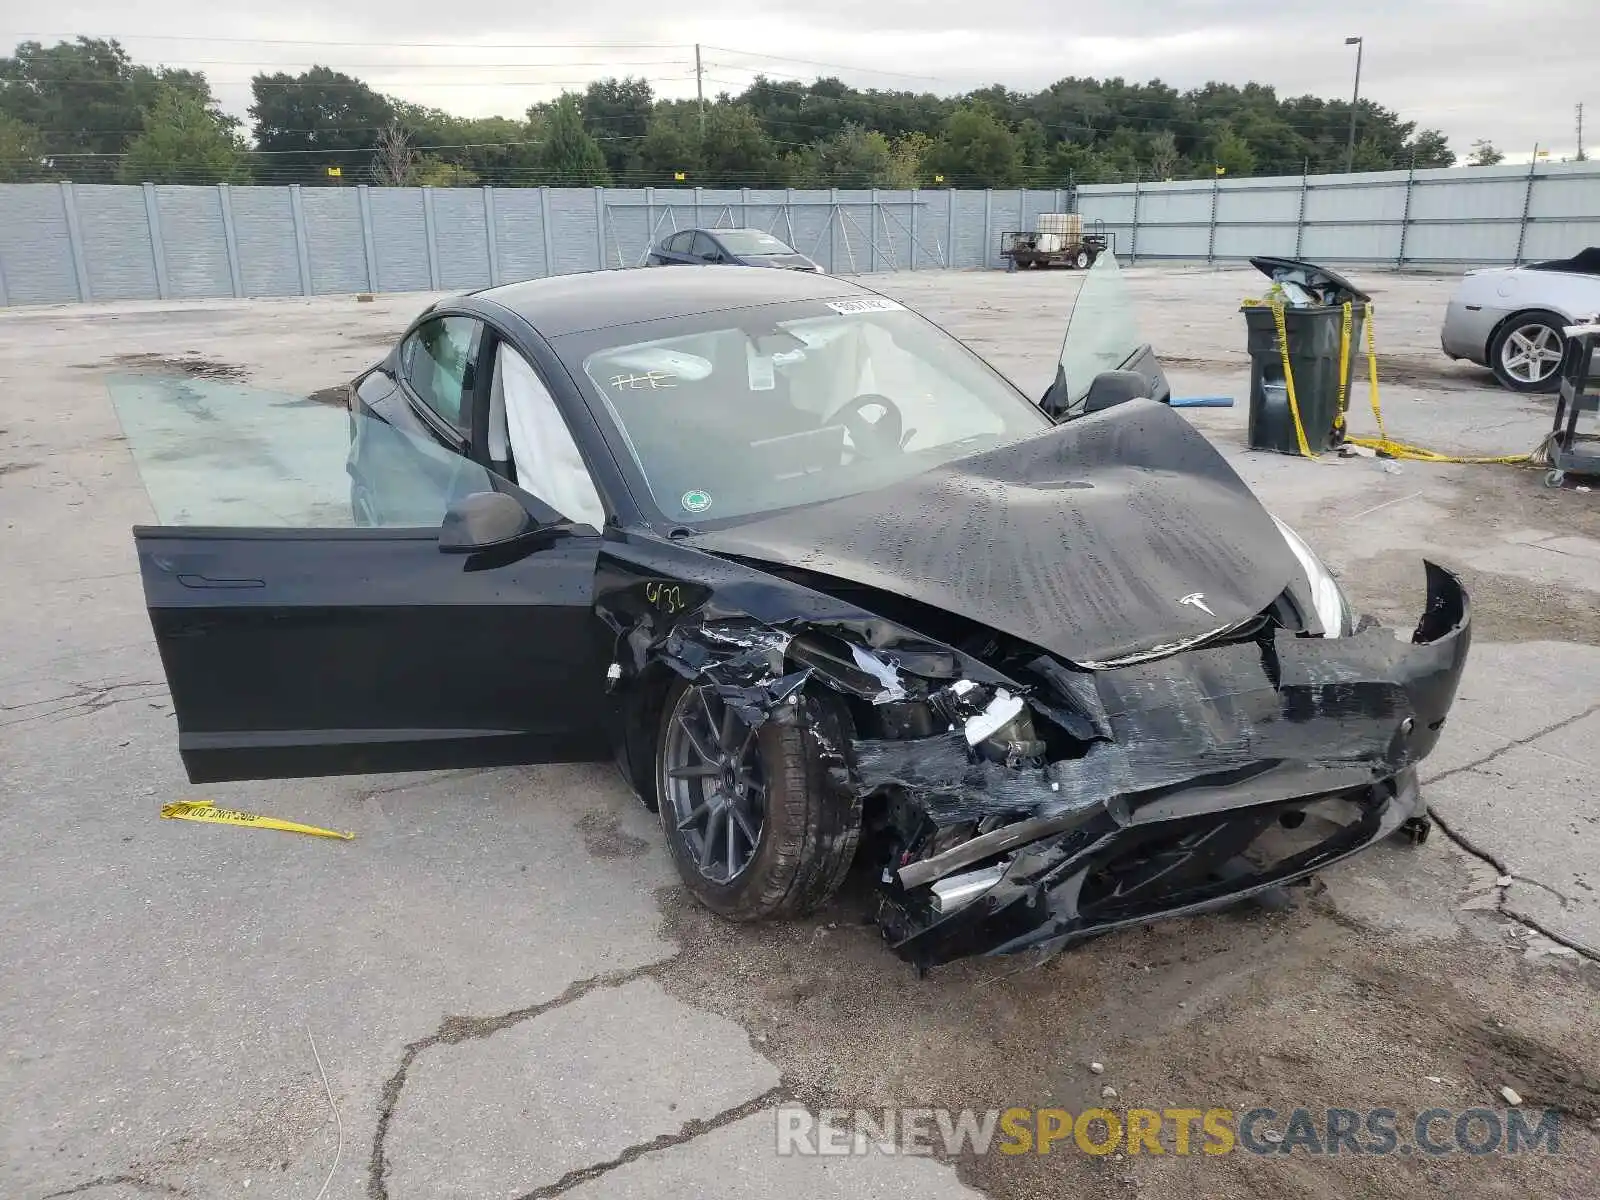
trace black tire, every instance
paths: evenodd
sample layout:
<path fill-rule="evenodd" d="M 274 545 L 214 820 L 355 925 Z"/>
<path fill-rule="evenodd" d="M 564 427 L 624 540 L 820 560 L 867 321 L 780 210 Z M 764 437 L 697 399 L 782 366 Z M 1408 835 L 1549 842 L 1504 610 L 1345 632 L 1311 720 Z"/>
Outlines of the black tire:
<path fill-rule="evenodd" d="M 1093 262 L 1093 258 L 1087 250 L 1080 249 L 1075 254 L 1072 261 L 1073 268 L 1082 270 L 1090 267 Z"/>
<path fill-rule="evenodd" d="M 1534 310 L 1509 317 L 1497 330 L 1490 342 L 1488 356 L 1490 367 L 1503 387 L 1521 394 L 1553 393 L 1559 387 L 1561 354 L 1565 351 L 1566 341 L 1562 329 L 1567 322 L 1557 314 L 1544 310 Z M 1526 352 L 1534 349 L 1540 357 L 1537 362 L 1530 361 Z"/>
<path fill-rule="evenodd" d="M 751 921 L 807 915 L 825 903 L 843 882 L 856 852 L 861 826 L 861 799 L 834 786 L 815 740 L 799 725 L 768 720 L 755 731 L 755 747 L 766 786 L 765 804 L 754 853 L 730 881 L 711 878 L 701 870 L 688 833 L 680 830 L 680 811 L 667 784 L 669 736 L 681 712 L 700 702 L 696 686 L 679 678 L 668 691 L 657 736 L 654 773 L 659 815 L 672 859 L 687 888 L 705 907 L 730 920 Z M 808 718 L 818 723 L 833 746 L 847 741 L 844 710 L 827 697 L 803 696 Z"/>

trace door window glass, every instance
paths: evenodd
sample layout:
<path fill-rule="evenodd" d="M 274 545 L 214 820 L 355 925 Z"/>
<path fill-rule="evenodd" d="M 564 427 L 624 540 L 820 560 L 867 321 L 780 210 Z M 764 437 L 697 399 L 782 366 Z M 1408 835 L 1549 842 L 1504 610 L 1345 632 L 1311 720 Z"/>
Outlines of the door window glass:
<path fill-rule="evenodd" d="M 427 437 L 415 436 L 376 418 L 353 417 L 343 406 L 218 381 L 147 375 L 122 375 L 108 381 L 114 407 L 159 525 L 313 529 L 370 526 L 437 529 L 450 502 L 470 493 L 495 490 L 494 478 L 482 467 Z"/>
<path fill-rule="evenodd" d="M 1096 376 L 1102 372 L 1121 368 L 1142 344 L 1133 297 L 1114 255 L 1108 251 L 1100 254 L 1086 276 L 1073 306 L 1059 356 L 1059 370 L 1064 373 L 1069 389 L 1069 399 L 1074 404 L 1086 395 Z"/>
<path fill-rule="evenodd" d="M 408 381 L 422 402 L 452 426 L 465 433 L 467 427 L 465 398 L 473 388 L 471 367 L 476 356 L 481 323 L 471 318 L 462 316 L 446 316 L 424 323 L 408 338 L 402 351 L 402 365 Z"/>
<path fill-rule="evenodd" d="M 694 239 L 692 252 L 695 256 L 708 261 L 717 257 L 720 253 L 716 245 L 711 238 L 702 233 L 697 233 Z"/>

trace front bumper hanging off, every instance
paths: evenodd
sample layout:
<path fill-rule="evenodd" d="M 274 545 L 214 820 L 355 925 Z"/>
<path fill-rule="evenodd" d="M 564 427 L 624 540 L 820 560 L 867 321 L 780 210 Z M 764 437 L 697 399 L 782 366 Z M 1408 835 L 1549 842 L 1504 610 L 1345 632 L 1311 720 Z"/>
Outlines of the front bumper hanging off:
<path fill-rule="evenodd" d="M 1070 709 L 1107 735 L 1081 759 L 1049 764 L 1038 787 L 1049 793 L 1030 816 L 884 874 L 882 925 L 896 952 L 923 968 L 970 955 L 1056 950 L 1072 941 L 1127 925 L 1221 908 L 1308 875 L 1381 841 L 1423 812 L 1414 767 L 1435 745 L 1457 688 L 1471 639 L 1467 594 L 1454 574 L 1427 562 L 1428 604 L 1409 642 L 1376 625 L 1339 639 L 1305 638 L 1289 633 L 1182 653 L 1153 663 L 1085 674 L 1042 662 L 1037 673 L 1052 678 L 1050 705 Z M 880 745 L 857 747 L 865 784 L 894 757 Z M 931 779 L 938 767 L 923 765 L 921 779 Z"/>

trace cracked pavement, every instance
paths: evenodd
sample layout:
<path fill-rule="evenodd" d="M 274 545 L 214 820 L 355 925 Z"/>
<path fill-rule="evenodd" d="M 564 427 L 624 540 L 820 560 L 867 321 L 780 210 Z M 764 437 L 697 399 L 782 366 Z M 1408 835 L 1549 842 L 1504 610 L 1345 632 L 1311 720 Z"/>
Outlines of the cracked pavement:
<path fill-rule="evenodd" d="M 1529 472 L 1353 461 L 1315 465 L 1241 452 L 1243 409 L 1193 414 L 1275 509 L 1326 553 L 1360 606 L 1402 623 L 1421 605 L 1421 553 L 1462 568 L 1475 603 L 1476 643 L 1449 728 L 1422 776 L 1443 828 L 1420 850 L 1384 848 L 1324 874 L 1315 902 L 1286 917 L 1213 917 L 1102 939 L 1041 972 L 986 962 L 914 981 L 841 907 L 794 928 L 737 931 L 682 907 L 655 822 L 604 767 L 571 766 L 193 787 L 185 782 L 127 531 L 151 518 L 102 386 L 119 355 L 194 356 L 238 366 L 253 385 L 302 394 L 354 373 L 425 301 L 415 296 L 0 311 L 0 562 L 0 794 L 10 834 L 0 845 L 0 1096 L 0 1196 L 25 1198 L 316 1197 L 344 1198 L 902 1196 L 1194 1194 L 1169 1162 L 1008 1175 L 1013 1165 L 906 1158 L 778 1158 L 770 1112 L 777 1103 L 1079 1103 L 1099 1094 L 1081 1062 L 1104 1057 L 1126 1096 L 1171 1094 L 1234 1104 L 1279 1063 L 1298 1082 L 1351 1057 L 1376 1079 L 1398 1051 L 1301 1032 L 1308 1061 L 1270 1043 L 1305 1017 L 1304 997 L 1357 977 L 1397 988 L 1399 1009 L 1429 1017 L 1400 1039 L 1434 1075 L 1477 1081 L 1454 1104 L 1489 1103 L 1495 1079 L 1559 1097 L 1558 1071 L 1433 1040 L 1432 1028 L 1478 1029 L 1476 1011 L 1517 1019 L 1516 988 L 1530 989 L 1521 1037 L 1559 1048 L 1591 1034 L 1600 941 L 1600 637 L 1600 524 L 1592 495 L 1546 492 Z M 875 281 L 970 339 L 1035 394 L 1049 374 L 1078 276 L 928 274 Z M 1134 282 L 1179 394 L 1243 393 L 1237 297 L 1257 288 L 1252 274 L 1134 271 Z M 1385 394 L 1395 435 L 1448 449 L 1521 449 L 1544 431 L 1546 404 L 1481 388 L 1472 373 L 1439 358 L 1437 386 Z M 1383 277 L 1381 339 L 1428 359 L 1448 281 Z M 352 843 L 158 820 L 162 803 L 198 798 L 359 834 Z M 1377 953 L 1461 982 L 1445 997 L 1352 960 L 1346 929 L 1362 929 Z M 1252 1195 L 1280 1185 L 1242 1175 L 1208 1186 L 1209 1195 Z M 1342 1194 L 1396 1195 L 1406 1176 L 1370 1175 Z M 1456 1195 L 1503 1194 L 1496 1176 L 1464 1176 Z M 311 1031 L 337 1105 L 343 1145 L 306 1034 Z M 1599 1112 L 1580 1078 L 1570 1108 L 1586 1120 Z M 1581 1195 L 1538 1176 L 1523 1194 Z M 1208 1062 L 1235 1041 L 1244 1067 Z"/>

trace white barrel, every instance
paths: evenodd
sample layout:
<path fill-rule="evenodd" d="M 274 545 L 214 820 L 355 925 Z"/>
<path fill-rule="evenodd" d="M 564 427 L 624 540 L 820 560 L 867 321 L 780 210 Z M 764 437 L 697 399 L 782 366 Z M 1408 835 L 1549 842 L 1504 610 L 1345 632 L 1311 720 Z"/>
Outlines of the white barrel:
<path fill-rule="evenodd" d="M 1081 213 L 1048 213 L 1039 215 L 1037 226 L 1039 232 L 1061 235 L 1068 243 L 1081 241 Z"/>

